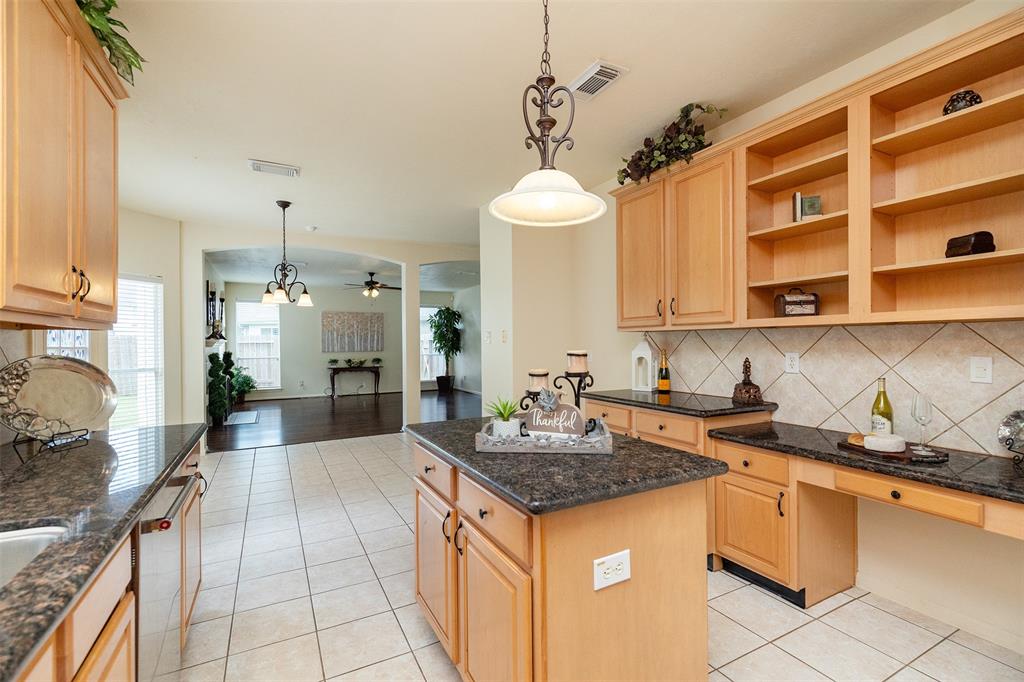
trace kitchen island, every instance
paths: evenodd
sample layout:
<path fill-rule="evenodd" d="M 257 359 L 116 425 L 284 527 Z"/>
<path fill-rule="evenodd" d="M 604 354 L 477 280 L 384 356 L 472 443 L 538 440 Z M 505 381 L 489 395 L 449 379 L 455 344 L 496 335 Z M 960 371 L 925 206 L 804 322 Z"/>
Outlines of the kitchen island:
<path fill-rule="evenodd" d="M 706 479 L 726 473 L 726 463 L 636 439 L 614 436 L 614 454 L 476 453 L 473 439 L 486 420 L 466 419 L 405 427 L 416 439 L 416 599 L 464 679 L 541 680 L 702 679 L 707 673 L 706 558 Z"/>

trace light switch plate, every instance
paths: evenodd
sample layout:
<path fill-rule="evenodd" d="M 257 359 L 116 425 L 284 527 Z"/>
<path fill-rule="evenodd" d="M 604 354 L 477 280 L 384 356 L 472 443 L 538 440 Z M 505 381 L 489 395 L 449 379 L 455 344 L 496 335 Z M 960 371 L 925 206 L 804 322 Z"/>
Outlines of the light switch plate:
<path fill-rule="evenodd" d="M 993 364 L 992 357 L 974 356 L 970 356 L 970 383 L 982 383 L 991 384 L 993 380 Z"/>
<path fill-rule="evenodd" d="M 597 591 L 613 585 L 630 579 L 630 550 L 626 549 L 611 555 L 594 560 L 594 590 Z"/>
<path fill-rule="evenodd" d="M 485 330 L 483 333 L 483 342 L 486 344 L 491 344 L 492 340 L 492 332 L 489 330 Z"/>
<path fill-rule="evenodd" d="M 787 352 L 785 355 L 785 373 L 800 373 L 800 354 L 795 352 Z"/>

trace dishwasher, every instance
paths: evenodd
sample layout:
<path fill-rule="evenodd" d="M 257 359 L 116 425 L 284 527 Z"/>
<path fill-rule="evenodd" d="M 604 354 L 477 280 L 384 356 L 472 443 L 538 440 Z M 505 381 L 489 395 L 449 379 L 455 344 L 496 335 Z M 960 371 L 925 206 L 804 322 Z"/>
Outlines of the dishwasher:
<path fill-rule="evenodd" d="M 178 670 L 181 659 L 181 608 L 183 577 L 183 548 L 185 529 L 185 505 L 191 498 L 202 477 L 198 474 L 173 476 L 156 494 L 143 511 L 139 529 L 138 572 L 138 679 L 142 682 L 150 682 L 157 676 Z"/>

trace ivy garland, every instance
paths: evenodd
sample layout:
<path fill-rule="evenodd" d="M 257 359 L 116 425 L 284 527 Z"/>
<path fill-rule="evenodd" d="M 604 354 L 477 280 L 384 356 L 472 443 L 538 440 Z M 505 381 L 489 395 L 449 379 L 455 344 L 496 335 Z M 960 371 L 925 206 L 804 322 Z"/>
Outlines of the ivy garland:
<path fill-rule="evenodd" d="M 642 148 L 638 150 L 628 159 L 621 159 L 627 165 L 618 171 L 618 183 L 623 186 L 627 179 L 637 182 L 649 178 L 652 173 L 679 160 L 684 160 L 689 164 L 695 153 L 710 146 L 711 142 L 705 140 L 705 126 L 695 119 L 704 114 L 718 113 L 719 117 L 728 110 L 709 104 L 690 103 L 681 108 L 679 117 L 665 128 L 662 135 L 657 141 L 649 137 L 644 139 Z"/>

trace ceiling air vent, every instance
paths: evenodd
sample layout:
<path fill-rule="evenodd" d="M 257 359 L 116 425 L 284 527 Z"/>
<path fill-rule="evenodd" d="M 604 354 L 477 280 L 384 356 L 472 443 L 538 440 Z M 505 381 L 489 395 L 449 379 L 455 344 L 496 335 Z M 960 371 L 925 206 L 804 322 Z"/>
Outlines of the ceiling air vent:
<path fill-rule="evenodd" d="M 589 101 L 604 91 L 628 72 L 626 68 L 599 60 L 590 65 L 585 71 L 568 85 L 574 96 L 579 101 Z"/>
<path fill-rule="evenodd" d="M 255 159 L 248 159 L 248 163 L 251 170 L 258 172 L 290 177 L 298 177 L 300 174 L 300 168 L 296 166 L 274 162 Z"/>

